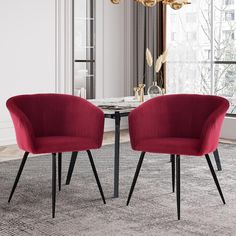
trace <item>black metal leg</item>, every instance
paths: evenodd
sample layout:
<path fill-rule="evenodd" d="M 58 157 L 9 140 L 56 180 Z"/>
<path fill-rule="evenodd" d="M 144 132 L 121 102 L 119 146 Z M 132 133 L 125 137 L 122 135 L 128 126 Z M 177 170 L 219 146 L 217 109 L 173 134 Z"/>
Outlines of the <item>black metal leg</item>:
<path fill-rule="evenodd" d="M 218 149 L 217 149 L 213 152 L 215 160 L 217 167 L 218 171 L 222 171 L 221 163 L 219 154 Z"/>
<path fill-rule="evenodd" d="M 29 152 L 25 152 L 23 158 L 19 169 L 14 183 L 12 190 L 9 197 L 8 202 L 10 203 L 11 200 L 16 188 L 22 172 L 26 161 L 29 154 Z"/>
<path fill-rule="evenodd" d="M 62 153 L 58 153 L 58 183 L 59 191 L 61 191 L 61 178 L 62 164 Z"/>
<path fill-rule="evenodd" d="M 177 192 L 176 190 L 177 204 L 177 210 L 178 220 L 180 220 L 180 201 L 181 203 L 180 198 L 180 155 L 177 155 L 176 158 L 176 188 Z"/>
<path fill-rule="evenodd" d="M 72 152 L 72 154 L 69 168 L 66 181 L 66 185 L 69 185 L 70 183 L 74 168 L 75 163 L 77 158 L 78 152 Z"/>
<path fill-rule="evenodd" d="M 175 192 L 175 155 L 173 154 L 171 154 L 171 158 L 172 170 L 172 191 Z"/>
<path fill-rule="evenodd" d="M 225 200 L 223 194 L 221 190 L 221 188 L 216 175 L 209 156 L 207 153 L 205 156 L 207 161 L 212 175 L 216 185 L 219 193 L 221 197 L 223 203 L 225 204 Z"/>
<path fill-rule="evenodd" d="M 120 142 L 120 114 L 119 112 L 115 112 L 115 149 L 114 166 L 114 196 L 115 198 L 119 197 L 119 160 Z"/>
<path fill-rule="evenodd" d="M 145 152 L 142 152 L 137 166 L 133 181 L 131 187 L 128 198 L 127 203 L 126 205 L 128 206 L 132 196 L 133 191 L 135 187 L 137 179 L 139 175 L 140 170 L 142 165 L 145 154 Z"/>
<path fill-rule="evenodd" d="M 98 186 L 102 199 L 104 204 L 106 204 L 105 198 L 104 195 L 102 188 L 97 172 L 92 156 L 91 152 L 89 151 L 91 150 L 87 150 L 88 155 L 89 157 L 90 163 L 92 167 L 93 172 Z"/>
<path fill-rule="evenodd" d="M 55 218 L 55 212 L 56 196 L 56 153 L 53 153 L 52 156 L 52 217 Z"/>

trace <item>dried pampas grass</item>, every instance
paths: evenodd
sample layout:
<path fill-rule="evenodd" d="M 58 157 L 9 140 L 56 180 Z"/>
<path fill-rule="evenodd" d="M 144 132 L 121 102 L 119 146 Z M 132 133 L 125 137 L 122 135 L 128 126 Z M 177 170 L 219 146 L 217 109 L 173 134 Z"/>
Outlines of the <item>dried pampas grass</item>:
<path fill-rule="evenodd" d="M 148 47 L 146 50 L 146 60 L 149 67 L 151 67 L 153 64 L 153 58 L 151 53 Z"/>

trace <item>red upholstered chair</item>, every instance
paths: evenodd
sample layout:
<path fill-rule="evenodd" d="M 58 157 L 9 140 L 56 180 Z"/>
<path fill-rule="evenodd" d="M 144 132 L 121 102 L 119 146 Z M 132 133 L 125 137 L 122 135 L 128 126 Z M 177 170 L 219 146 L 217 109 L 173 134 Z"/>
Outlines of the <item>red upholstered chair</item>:
<path fill-rule="evenodd" d="M 207 161 L 211 172 L 223 202 L 225 204 L 224 198 L 214 170 L 210 161 L 209 154 L 217 149 L 221 126 L 226 112 L 229 107 L 229 103 L 226 99 L 217 96 L 197 95 L 191 95 L 184 94 L 180 95 L 169 95 L 157 97 L 146 102 L 131 112 L 129 116 L 129 129 L 132 148 L 137 151 L 142 151 L 127 201 L 127 205 L 129 204 L 138 176 L 146 152 L 157 153 L 171 154 L 172 160 L 172 175 L 173 193 L 175 184 L 175 156 L 176 158 L 177 211 L 180 220 L 180 155 L 199 156 L 205 155 Z"/>
<path fill-rule="evenodd" d="M 36 94 L 34 95 L 21 95 L 10 98 L 7 102 L 7 107 L 9 110 L 14 124 L 17 142 L 20 149 L 24 150 L 25 152 L 14 184 L 8 202 L 10 202 L 20 177 L 29 153 L 37 154 L 52 153 L 52 216 L 55 217 L 56 187 L 56 155 L 58 152 L 58 168 L 59 192 L 61 188 L 61 176 L 62 152 L 87 151 L 89 158 L 104 204 L 105 204 L 105 200 L 103 192 L 97 173 L 90 150 L 100 148 L 102 143 L 104 126 L 104 115 L 102 111 L 84 99 L 70 95 L 54 94 Z"/>

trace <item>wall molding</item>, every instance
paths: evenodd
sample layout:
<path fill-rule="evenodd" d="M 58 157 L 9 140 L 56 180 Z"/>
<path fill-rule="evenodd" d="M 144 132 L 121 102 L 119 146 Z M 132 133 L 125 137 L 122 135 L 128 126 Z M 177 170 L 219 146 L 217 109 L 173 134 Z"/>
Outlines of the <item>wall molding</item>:
<path fill-rule="evenodd" d="M 11 121 L 9 120 L 5 120 L 7 121 L 0 121 L 0 129 L 8 129 L 13 128 L 13 125 Z"/>
<path fill-rule="evenodd" d="M 103 98 L 104 96 L 104 66 L 105 68 L 104 61 L 104 46 L 105 48 L 104 41 L 104 1 L 96 1 L 95 4 L 95 8 L 96 26 L 95 24 L 96 32 L 96 48 L 95 61 L 96 61 L 95 65 L 96 69 L 95 68 L 96 74 L 96 79 L 95 86 L 96 90 L 95 94 L 96 98 Z"/>
<path fill-rule="evenodd" d="M 55 0 L 51 2 L 52 6 L 50 14 L 50 24 L 52 24 L 53 45 L 54 49 L 54 55 L 52 55 L 52 64 L 54 71 L 54 77 L 52 77 L 53 89 L 54 93 L 63 93 L 72 94 L 72 87 L 73 65 L 73 30 L 72 32 L 73 26 L 73 0 L 70 1 L 66 0 Z M 1 121 L 0 122 L 0 129 L 1 133 L 0 138 L 0 145 L 7 145 L 16 143 L 13 126 L 10 116 Z"/>
<path fill-rule="evenodd" d="M 0 133 L 1 131 L 0 144 L 2 146 L 11 144 L 15 144 L 16 142 L 16 140 L 15 135 L 11 135 L 14 134 L 14 129 L 13 124 L 11 120 L 6 120 L 4 121 L 0 121 Z"/>
<path fill-rule="evenodd" d="M 63 93 L 72 94 L 73 72 L 73 10 L 74 0 L 70 1 L 66 0 L 55 0 L 55 93 Z"/>
<path fill-rule="evenodd" d="M 1 146 L 6 146 L 16 144 L 16 139 L 13 137 L 9 137 L 5 138 L 0 138 L 0 142 Z"/>
<path fill-rule="evenodd" d="M 125 36 L 124 40 L 125 44 L 124 46 L 125 52 L 124 51 L 125 59 L 124 61 L 125 65 L 124 64 L 125 72 L 124 74 L 125 76 L 124 90 L 125 94 L 123 95 L 128 96 L 133 95 L 132 81 L 133 77 L 133 67 L 131 62 L 133 59 L 133 54 L 132 56 L 133 50 L 132 51 L 133 31 L 133 18 L 132 1 L 125 1 L 125 15 L 124 13 L 125 18 L 124 22 Z"/>

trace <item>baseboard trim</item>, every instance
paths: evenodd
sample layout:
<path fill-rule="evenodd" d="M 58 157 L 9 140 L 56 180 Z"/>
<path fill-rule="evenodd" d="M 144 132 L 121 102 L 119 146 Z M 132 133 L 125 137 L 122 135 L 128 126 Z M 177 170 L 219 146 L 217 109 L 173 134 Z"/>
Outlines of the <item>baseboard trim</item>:
<path fill-rule="evenodd" d="M 14 137 L 10 137 L 8 138 L 0 139 L 0 146 L 5 146 L 12 145 L 16 144 L 16 139 Z"/>

